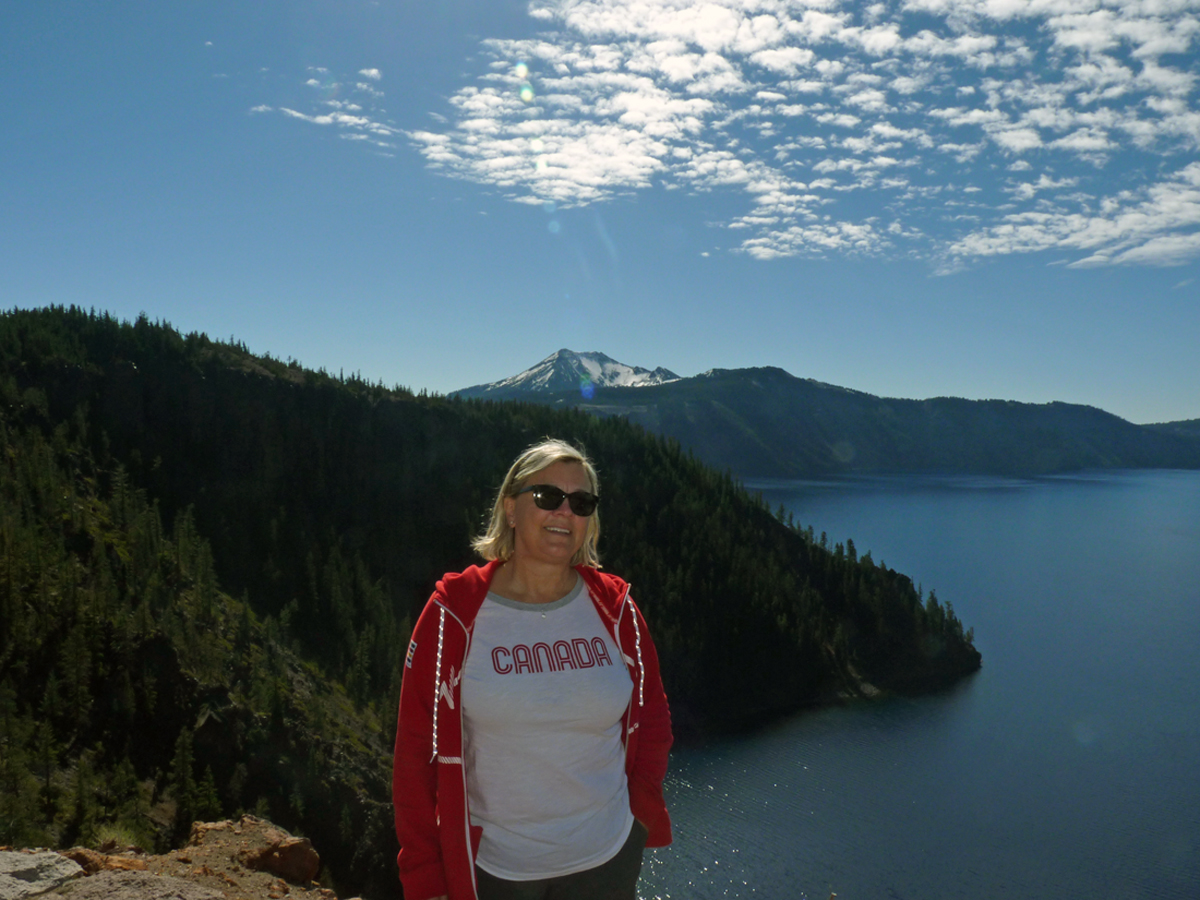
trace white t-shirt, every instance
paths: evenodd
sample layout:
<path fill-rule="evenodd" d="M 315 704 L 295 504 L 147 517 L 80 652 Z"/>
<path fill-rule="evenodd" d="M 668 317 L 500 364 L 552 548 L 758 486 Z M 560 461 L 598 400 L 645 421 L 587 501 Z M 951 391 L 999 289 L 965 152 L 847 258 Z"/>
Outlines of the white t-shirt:
<path fill-rule="evenodd" d="M 483 827 L 476 863 L 490 874 L 510 880 L 533 880 L 575 873 L 604 863 L 618 853 L 632 827 L 621 737 L 621 722 L 631 698 L 632 684 L 621 655 L 579 579 L 576 589 L 564 599 L 548 604 L 524 604 L 489 593 L 477 615 L 463 673 L 464 757 L 471 823 Z"/>

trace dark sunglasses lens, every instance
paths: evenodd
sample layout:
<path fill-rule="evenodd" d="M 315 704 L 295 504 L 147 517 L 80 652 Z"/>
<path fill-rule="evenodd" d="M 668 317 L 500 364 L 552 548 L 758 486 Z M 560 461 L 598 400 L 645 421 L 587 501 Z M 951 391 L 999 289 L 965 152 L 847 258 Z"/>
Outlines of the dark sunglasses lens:
<path fill-rule="evenodd" d="M 594 512 L 599 498 L 589 493 L 580 491 L 567 495 L 572 512 L 576 515 L 582 517 L 588 517 Z"/>
<path fill-rule="evenodd" d="M 544 510 L 555 510 L 560 506 L 567 495 L 561 489 L 551 486 L 538 486 L 532 489 L 533 498 L 537 506 Z"/>
<path fill-rule="evenodd" d="M 583 491 L 578 491 L 568 494 L 556 487 L 549 485 L 542 485 L 531 489 L 536 506 L 544 510 L 555 510 L 560 507 L 564 499 L 568 500 L 570 508 L 575 515 L 582 517 L 590 516 L 595 510 L 599 499 L 596 495 Z"/>

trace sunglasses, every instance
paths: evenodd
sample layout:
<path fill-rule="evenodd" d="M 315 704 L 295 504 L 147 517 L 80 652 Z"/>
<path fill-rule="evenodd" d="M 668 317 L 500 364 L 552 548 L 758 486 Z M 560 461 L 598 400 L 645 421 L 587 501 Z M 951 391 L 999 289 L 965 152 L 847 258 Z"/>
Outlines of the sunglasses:
<path fill-rule="evenodd" d="M 535 505 L 542 510 L 553 511 L 560 507 L 564 499 L 568 501 L 571 512 L 580 517 L 588 517 L 594 512 L 599 501 L 599 497 L 595 494 L 583 490 L 567 493 L 554 485 L 536 484 L 519 490 L 516 494 L 532 493 Z"/>

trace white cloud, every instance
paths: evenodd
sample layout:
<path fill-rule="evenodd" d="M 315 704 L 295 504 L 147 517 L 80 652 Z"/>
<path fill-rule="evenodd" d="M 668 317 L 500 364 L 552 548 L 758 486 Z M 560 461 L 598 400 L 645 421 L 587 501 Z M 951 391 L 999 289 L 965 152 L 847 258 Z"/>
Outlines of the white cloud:
<path fill-rule="evenodd" d="M 771 47 L 752 53 L 749 57 L 751 62 L 762 67 L 787 76 L 795 76 L 801 69 L 811 66 L 815 55 L 813 51 L 807 48 L 789 47 Z"/>
<path fill-rule="evenodd" d="M 1195 257 L 1200 248 L 1200 163 L 1193 162 L 1177 172 L 1134 193 L 1110 199 L 1097 211 L 1082 209 L 1074 211 L 1017 213 L 1006 216 L 1001 222 L 968 235 L 947 248 L 948 256 L 957 258 L 1000 255 L 1054 248 L 1088 251 L 1090 255 L 1071 264 L 1078 267 L 1119 264 L 1178 264 Z"/>
<path fill-rule="evenodd" d="M 1200 0 L 893 0 L 866 5 L 845 0 L 534 0 L 529 13 L 542 32 L 525 40 L 487 39 L 481 43 L 480 67 L 432 115 L 435 125 L 402 132 L 428 165 L 444 175 L 494 187 L 514 202 L 586 205 L 657 185 L 689 191 L 724 191 L 743 198 L 744 211 L 724 223 L 736 249 L 761 259 L 784 255 L 902 252 L 890 241 L 903 234 L 905 254 L 921 251 L 940 265 L 962 265 L 974 257 L 1052 249 L 1074 254 L 1075 264 L 1144 264 L 1196 255 L 1195 223 L 1160 192 L 1169 188 L 1189 197 L 1191 168 L 1178 166 L 1199 152 Z M 379 69 L 360 69 L 351 88 L 341 88 L 325 68 L 306 73 L 323 102 L 355 103 L 283 114 L 354 137 L 395 135 L 380 108 Z M 1178 175 L 1152 182 L 1152 173 L 1175 170 Z"/>
<path fill-rule="evenodd" d="M 820 123 L 848 129 L 853 128 L 861 123 L 861 117 L 848 113 L 831 113 L 822 113 L 813 117 L 814 121 Z"/>
<path fill-rule="evenodd" d="M 986 147 L 984 142 L 977 143 L 939 143 L 936 148 L 940 152 L 953 155 L 957 163 L 966 163 L 972 161 L 981 154 Z"/>
<path fill-rule="evenodd" d="M 339 125 L 354 128 L 362 128 L 371 124 L 369 119 L 344 113 L 337 112 L 314 116 L 305 114 L 288 108 L 280 108 L 281 112 L 288 116 L 319 125 Z"/>
<path fill-rule="evenodd" d="M 794 225 L 745 241 L 741 248 L 750 256 L 764 260 L 792 256 L 825 256 L 832 253 L 845 254 L 872 254 L 891 246 L 890 241 L 870 223 L 850 223 L 843 222 Z"/>
<path fill-rule="evenodd" d="M 273 107 L 267 104 L 261 104 L 252 108 L 251 113 L 258 114 L 276 111 L 289 119 L 336 130 L 339 138 L 371 145 L 377 152 L 395 149 L 395 136 L 401 132 L 384 120 L 376 102 L 383 94 L 372 85 L 361 81 L 348 88 L 345 83 L 332 77 L 327 67 L 310 67 L 306 71 L 311 75 L 303 83 L 314 90 L 312 113 L 283 106 Z M 370 77 L 367 73 L 379 70 L 363 70 L 358 74 Z"/>
<path fill-rule="evenodd" d="M 925 89 L 930 81 L 926 78 L 903 75 L 895 78 L 890 85 L 891 89 L 902 95 L 913 95 Z"/>
<path fill-rule="evenodd" d="M 1014 184 L 1007 188 L 1010 193 L 1022 199 L 1030 199 L 1040 192 L 1051 191 L 1074 186 L 1078 183 L 1078 179 L 1072 178 L 1067 178 L 1056 180 L 1043 172 L 1035 182 L 1023 182 Z"/>
<path fill-rule="evenodd" d="M 1117 147 L 1104 130 L 1095 128 L 1081 128 L 1064 137 L 1050 142 L 1049 147 L 1056 149 L 1071 150 L 1081 154 L 1090 153 L 1106 153 Z"/>
<path fill-rule="evenodd" d="M 1042 146 L 1041 137 L 1036 130 L 1028 128 L 998 128 L 990 130 L 990 135 L 995 142 L 1005 149 L 1015 153 L 1019 153 Z"/>

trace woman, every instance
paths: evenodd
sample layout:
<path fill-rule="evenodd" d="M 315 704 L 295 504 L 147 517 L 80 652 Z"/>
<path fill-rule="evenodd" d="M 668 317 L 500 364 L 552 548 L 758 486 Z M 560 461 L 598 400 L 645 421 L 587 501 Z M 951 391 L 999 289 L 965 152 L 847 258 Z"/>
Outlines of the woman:
<path fill-rule="evenodd" d="M 589 459 L 563 441 L 547 440 L 528 448 L 512 465 L 497 495 L 488 529 L 472 545 L 488 564 L 443 576 L 418 620 L 406 657 L 395 749 L 393 783 L 400 874 L 406 900 L 634 900 L 644 847 L 670 844 L 672 830 L 661 791 L 672 735 L 655 649 L 625 581 L 598 570 L 598 479 Z"/>

